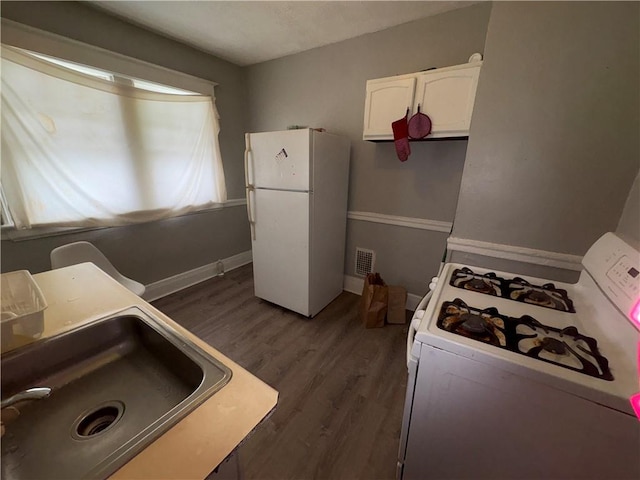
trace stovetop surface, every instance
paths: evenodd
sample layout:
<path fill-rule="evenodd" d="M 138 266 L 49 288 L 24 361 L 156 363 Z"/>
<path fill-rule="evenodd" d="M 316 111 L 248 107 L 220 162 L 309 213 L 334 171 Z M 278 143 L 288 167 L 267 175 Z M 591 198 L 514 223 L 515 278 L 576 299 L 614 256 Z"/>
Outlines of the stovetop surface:
<path fill-rule="evenodd" d="M 559 309 L 512 299 L 510 292 L 482 293 L 452 285 L 452 274 L 469 267 L 475 274 L 495 276 L 500 289 L 504 287 L 503 279 L 509 282 L 517 276 L 535 287 L 550 284 L 549 280 L 451 263 L 443 266 L 434 292 L 416 332 L 417 341 L 476 359 L 481 358 L 515 371 L 528 373 L 539 378 L 550 378 L 555 387 L 561 384 L 574 387 L 582 393 L 597 392 L 593 400 L 607 402 L 602 398 L 612 395 L 619 401 L 615 408 L 628 403 L 628 397 L 638 389 L 635 360 L 636 331 L 622 319 L 622 324 L 616 309 L 608 310 L 609 304 L 601 305 L 594 301 L 594 292 L 598 287 L 582 277 L 576 285 L 553 281 L 554 289 L 563 292 L 562 302 L 570 308 Z M 530 317 L 535 322 L 521 322 L 520 330 L 508 335 L 498 326 L 490 329 L 492 334 L 484 332 L 487 342 L 441 328 L 438 323 L 441 313 L 457 299 L 477 311 L 493 309 L 495 319 Z M 582 355 L 569 355 L 560 365 L 555 350 L 562 348 L 555 343 L 561 333 L 569 328 L 575 330 L 579 337 L 569 343 L 569 348 Z M 508 340 L 509 336 L 518 338 L 515 348 Z M 585 366 L 578 356 L 586 357 L 591 366 Z M 501 346 L 501 334 L 505 337 Z M 527 340 L 517 348 L 521 340 Z M 471 331 L 475 327 L 471 321 Z M 543 340 L 549 336 L 553 340 Z M 585 374 L 585 367 L 590 373 Z"/>

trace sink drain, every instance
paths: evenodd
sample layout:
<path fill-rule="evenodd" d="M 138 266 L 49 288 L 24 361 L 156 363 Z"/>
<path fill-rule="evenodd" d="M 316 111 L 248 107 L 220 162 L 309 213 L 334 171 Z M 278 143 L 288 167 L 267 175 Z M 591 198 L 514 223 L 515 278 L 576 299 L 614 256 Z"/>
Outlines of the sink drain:
<path fill-rule="evenodd" d="M 74 424 L 73 433 L 74 437 L 82 439 L 91 438 L 108 430 L 120 420 L 124 411 L 124 405 L 120 402 L 108 402 L 110 403 L 100 405 L 81 416 Z"/>

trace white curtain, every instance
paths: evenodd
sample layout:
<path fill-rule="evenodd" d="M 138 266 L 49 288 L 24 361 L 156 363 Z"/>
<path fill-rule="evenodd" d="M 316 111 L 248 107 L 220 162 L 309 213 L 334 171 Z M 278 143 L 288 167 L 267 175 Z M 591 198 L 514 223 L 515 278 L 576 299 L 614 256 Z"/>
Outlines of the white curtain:
<path fill-rule="evenodd" d="M 146 91 L 75 72 L 39 59 L 13 48 L 2 47 L 2 158 L 1 181 L 16 228 L 29 228 L 37 226 L 111 226 L 161 219 L 212 206 L 227 199 L 218 140 L 219 125 L 213 97 L 201 95 L 173 95 Z"/>

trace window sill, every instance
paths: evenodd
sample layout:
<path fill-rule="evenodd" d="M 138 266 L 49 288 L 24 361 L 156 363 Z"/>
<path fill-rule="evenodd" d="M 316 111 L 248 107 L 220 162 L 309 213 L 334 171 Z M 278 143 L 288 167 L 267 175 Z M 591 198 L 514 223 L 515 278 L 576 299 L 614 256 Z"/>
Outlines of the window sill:
<path fill-rule="evenodd" d="M 12 226 L 3 226 L 1 229 L 1 240 L 3 241 L 7 240 L 16 242 L 35 239 L 69 234 L 101 229 L 110 227 L 45 227 L 22 230 L 17 229 Z"/>
<path fill-rule="evenodd" d="M 114 227 L 44 227 L 22 230 L 17 229 L 11 225 L 1 226 L 1 241 L 10 241 L 17 242 L 55 236 L 67 235 Z M 232 199 L 213 207 L 193 212 L 190 212 L 179 216 L 185 216 L 196 215 L 231 207 L 246 205 L 246 199 Z"/>

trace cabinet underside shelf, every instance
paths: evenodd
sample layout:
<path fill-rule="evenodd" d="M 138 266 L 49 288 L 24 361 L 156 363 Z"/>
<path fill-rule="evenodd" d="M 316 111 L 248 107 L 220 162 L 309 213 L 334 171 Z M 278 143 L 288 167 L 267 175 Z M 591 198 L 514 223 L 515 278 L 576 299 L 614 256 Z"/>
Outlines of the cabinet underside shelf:
<path fill-rule="evenodd" d="M 420 142 L 426 142 L 447 141 L 451 141 L 468 140 L 468 136 L 444 137 L 433 138 L 413 139 L 409 139 L 409 143 Z M 366 139 L 365 141 L 376 143 L 392 143 L 395 141 L 392 139 Z"/>

